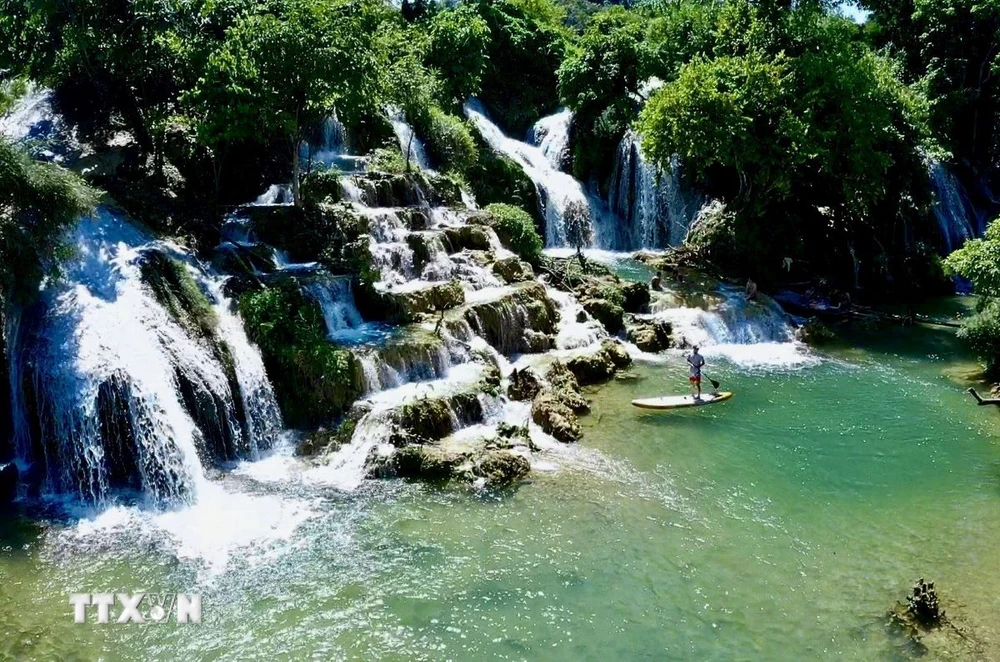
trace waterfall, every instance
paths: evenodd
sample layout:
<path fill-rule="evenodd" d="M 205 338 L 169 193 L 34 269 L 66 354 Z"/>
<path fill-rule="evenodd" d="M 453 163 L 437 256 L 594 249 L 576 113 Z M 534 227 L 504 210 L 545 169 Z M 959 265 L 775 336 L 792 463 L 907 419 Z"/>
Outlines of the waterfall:
<path fill-rule="evenodd" d="M 48 493 L 71 493 L 87 503 L 103 503 L 119 490 L 136 491 L 156 505 L 192 499 L 204 484 L 203 458 L 224 461 L 255 457 L 260 449 L 270 446 L 282 423 L 260 359 L 221 292 L 221 285 L 188 262 L 184 267 L 208 295 L 217 295 L 213 307 L 217 326 L 212 340 L 200 337 L 166 310 L 143 278 L 142 267 L 150 251 L 177 252 L 174 247 L 154 241 L 125 220 L 102 208 L 94 218 L 82 218 L 71 238 L 77 255 L 65 264 L 63 280 L 45 285 L 39 304 L 13 317 L 10 383 L 21 394 L 15 401 L 15 441 L 19 460 L 30 467 Z"/>
<path fill-rule="evenodd" d="M 567 243 L 562 213 L 570 202 L 579 202 L 590 208 L 595 227 L 600 226 L 605 213 L 600 204 L 587 195 L 579 181 L 553 167 L 547 156 L 539 147 L 507 137 L 489 118 L 485 109 L 478 100 L 471 100 L 464 105 L 464 113 L 475 125 L 489 146 L 508 157 L 520 166 L 536 186 L 546 221 L 546 245 L 552 247 L 563 246 Z M 547 118 L 540 121 L 548 127 L 552 123 Z M 599 244 L 602 237 L 598 236 L 598 247 L 607 247 Z"/>
<path fill-rule="evenodd" d="M 253 206 L 289 206 L 294 204 L 292 192 L 290 187 L 286 185 L 272 184 L 269 188 L 250 204 Z"/>
<path fill-rule="evenodd" d="M 613 241 L 618 248 L 629 250 L 640 248 L 661 248 L 680 245 L 684 240 L 693 221 L 706 201 L 686 188 L 681 181 L 679 162 L 675 156 L 668 170 L 661 172 L 643 156 L 640 138 L 630 130 L 619 143 L 609 187 L 609 206 L 619 220 Z"/>
<path fill-rule="evenodd" d="M 557 170 L 565 170 L 565 166 L 569 158 L 569 142 L 570 130 L 573 117 L 572 111 L 566 108 L 561 108 L 554 114 L 538 120 L 529 131 L 526 141 L 531 144 L 537 146 L 553 168 Z"/>
<path fill-rule="evenodd" d="M 387 111 L 404 159 L 409 155 L 410 162 L 423 170 L 431 170 L 431 165 L 424 144 L 405 120 L 403 113 L 397 109 L 388 109 Z"/>
<path fill-rule="evenodd" d="M 386 335 L 387 331 L 384 325 L 365 321 L 356 307 L 352 289 L 352 278 L 347 276 L 332 276 L 321 270 L 304 287 L 305 292 L 318 303 L 322 312 L 329 339 L 341 345 L 352 346 L 380 340 Z"/>
<path fill-rule="evenodd" d="M 982 236 L 985 229 L 985 219 L 974 207 L 965 188 L 948 166 L 940 161 L 932 159 L 928 161 L 928 175 L 934 196 L 933 211 L 939 227 L 941 239 L 941 248 L 946 255 L 959 248 L 969 239 Z"/>

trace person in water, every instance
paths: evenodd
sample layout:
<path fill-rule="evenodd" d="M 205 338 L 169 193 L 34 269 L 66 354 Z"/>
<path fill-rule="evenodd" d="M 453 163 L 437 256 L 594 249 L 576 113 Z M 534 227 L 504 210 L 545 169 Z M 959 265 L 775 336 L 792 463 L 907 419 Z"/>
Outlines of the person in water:
<path fill-rule="evenodd" d="M 706 362 L 699 352 L 699 347 L 695 344 L 692 354 L 687 357 L 687 361 L 690 365 L 690 383 L 693 390 L 696 389 L 695 399 L 700 400 L 702 395 L 701 380 L 701 371 Z"/>
<path fill-rule="evenodd" d="M 655 275 L 651 280 L 650 287 L 652 290 L 659 291 L 662 289 L 662 272 L 657 271 Z"/>
<path fill-rule="evenodd" d="M 758 291 L 757 285 L 754 280 L 748 279 L 746 286 L 746 299 L 749 301 L 753 301 L 757 299 Z"/>

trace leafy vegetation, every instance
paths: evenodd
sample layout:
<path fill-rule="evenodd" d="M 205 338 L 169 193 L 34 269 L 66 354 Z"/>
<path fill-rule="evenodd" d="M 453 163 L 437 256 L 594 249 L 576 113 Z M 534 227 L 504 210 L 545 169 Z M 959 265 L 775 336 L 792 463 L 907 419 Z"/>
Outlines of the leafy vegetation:
<path fill-rule="evenodd" d="M 529 263 L 536 264 L 541 256 L 544 244 L 535 227 L 533 219 L 523 209 L 502 203 L 494 203 L 486 207 L 493 228 L 503 244 L 520 257 Z"/>
<path fill-rule="evenodd" d="M 75 175 L 56 165 L 34 161 L 19 149 L 0 137 L 0 301 L 23 300 L 31 296 L 47 268 L 55 265 L 53 257 L 63 252 L 63 236 L 66 229 L 96 205 L 96 194 Z"/>
<path fill-rule="evenodd" d="M 239 309 L 250 337 L 260 349 L 286 421 L 291 425 L 298 427 L 328 424 L 342 414 L 350 404 L 360 396 L 363 388 L 360 365 L 351 353 L 334 345 L 327 339 L 322 315 L 317 305 L 305 298 L 295 281 L 287 281 L 277 286 L 245 294 L 240 298 Z"/>

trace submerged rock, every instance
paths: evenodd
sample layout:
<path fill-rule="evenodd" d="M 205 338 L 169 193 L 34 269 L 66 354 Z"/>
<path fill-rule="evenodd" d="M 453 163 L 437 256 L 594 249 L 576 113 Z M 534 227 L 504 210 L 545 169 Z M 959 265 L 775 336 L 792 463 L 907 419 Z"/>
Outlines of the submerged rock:
<path fill-rule="evenodd" d="M 524 456 L 503 450 L 492 450 L 484 453 L 476 458 L 470 470 L 472 476 L 482 480 L 485 487 L 492 488 L 507 486 L 524 478 L 530 473 L 531 464 Z"/>

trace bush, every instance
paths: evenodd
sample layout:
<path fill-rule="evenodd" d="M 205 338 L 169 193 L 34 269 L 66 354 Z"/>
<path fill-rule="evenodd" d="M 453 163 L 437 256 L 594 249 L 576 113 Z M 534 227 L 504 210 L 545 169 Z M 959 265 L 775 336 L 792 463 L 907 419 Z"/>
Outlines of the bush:
<path fill-rule="evenodd" d="M 420 122 L 417 128 L 418 133 L 425 137 L 428 154 L 435 165 L 442 170 L 464 173 L 476 163 L 478 156 L 477 147 L 467 124 L 456 116 L 447 114 L 438 108 L 431 108 L 424 122 Z"/>
<path fill-rule="evenodd" d="M 487 206 L 486 210 L 490 217 L 490 223 L 503 244 L 520 257 L 529 263 L 536 264 L 541 256 L 544 244 L 530 215 L 521 209 L 508 204 L 496 203 Z"/>
<path fill-rule="evenodd" d="M 376 149 L 369 154 L 368 161 L 368 168 L 370 171 L 381 172 L 392 174 L 404 174 L 407 170 L 407 164 L 405 159 L 398 147 L 385 147 Z"/>
<path fill-rule="evenodd" d="M 983 360 L 986 374 L 990 379 L 1000 379 L 1000 301 L 990 299 L 977 313 L 965 321 L 957 336 L 967 342 L 976 354 Z"/>
<path fill-rule="evenodd" d="M 319 307 L 304 296 L 295 281 L 287 281 L 277 286 L 244 294 L 238 306 L 250 338 L 260 348 L 286 422 L 295 427 L 315 426 L 328 423 L 341 415 L 363 392 L 361 368 L 357 360 L 349 351 L 339 348 L 328 341 L 324 321 Z"/>
<path fill-rule="evenodd" d="M 479 205 L 484 206 L 496 203 L 512 204 L 527 212 L 536 222 L 536 227 L 544 227 L 544 220 L 541 216 L 537 191 L 533 183 L 520 166 L 504 155 L 494 151 L 481 137 L 477 132 L 472 133 L 479 152 L 475 163 L 464 175 Z"/>
<path fill-rule="evenodd" d="M 333 203 L 340 201 L 342 194 L 340 183 L 341 172 L 335 168 L 314 170 L 304 177 L 302 183 L 301 195 L 307 204 L 315 204 L 324 202 Z"/>

